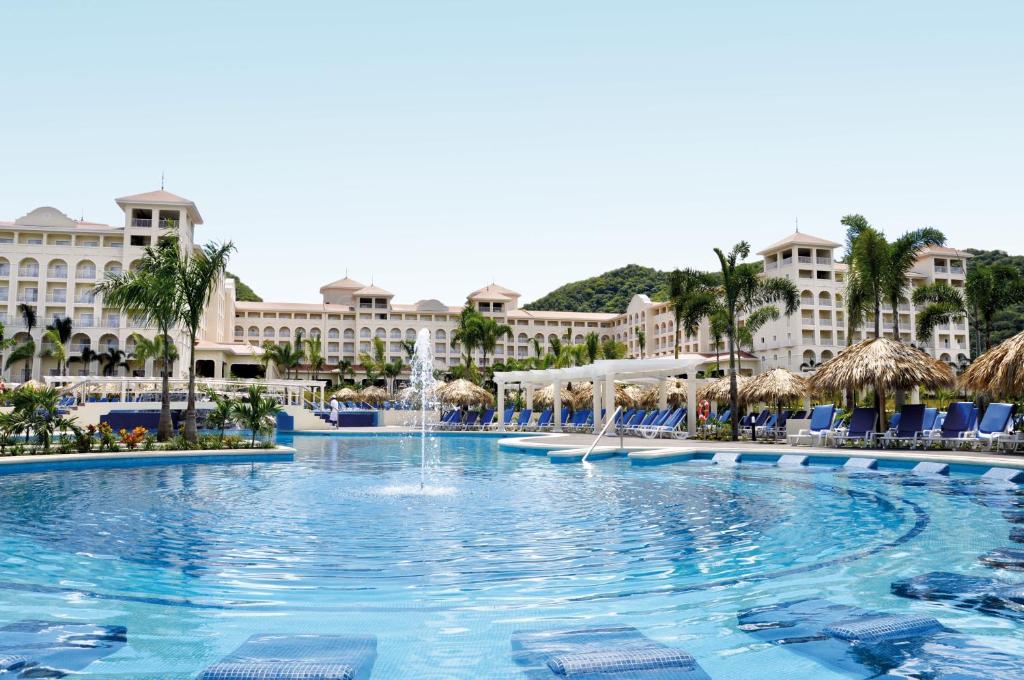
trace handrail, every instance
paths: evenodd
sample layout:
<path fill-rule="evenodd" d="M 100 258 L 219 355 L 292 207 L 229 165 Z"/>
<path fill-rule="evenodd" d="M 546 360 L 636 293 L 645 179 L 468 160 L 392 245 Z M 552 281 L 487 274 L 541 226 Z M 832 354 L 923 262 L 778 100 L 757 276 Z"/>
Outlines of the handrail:
<path fill-rule="evenodd" d="M 618 405 L 602 428 L 601 430 L 582 458 L 582 462 L 586 462 L 587 458 L 597 445 L 606 432 L 610 425 L 614 423 L 616 418 L 621 411 L 622 407 Z"/>

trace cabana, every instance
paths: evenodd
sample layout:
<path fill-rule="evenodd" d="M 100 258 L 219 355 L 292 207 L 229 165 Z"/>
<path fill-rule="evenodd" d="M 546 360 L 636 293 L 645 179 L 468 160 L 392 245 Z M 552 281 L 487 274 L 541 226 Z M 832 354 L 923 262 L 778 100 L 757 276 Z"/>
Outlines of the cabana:
<path fill-rule="evenodd" d="M 667 403 L 669 386 L 668 380 L 684 374 L 688 404 L 695 404 L 698 386 L 697 371 L 708 363 L 714 363 L 714 359 L 701 354 L 691 353 L 672 358 L 600 360 L 588 365 L 574 367 L 516 371 L 496 372 L 493 377 L 497 387 L 498 413 L 503 412 L 505 405 L 505 390 L 508 385 L 522 386 L 527 392 L 527 406 L 531 403 L 533 388 L 552 386 L 554 413 L 560 413 L 562 406 L 562 388 L 569 383 L 588 381 L 593 384 L 592 402 L 594 417 L 594 432 L 598 433 L 616 410 L 616 384 L 622 382 L 659 383 L 660 402 Z M 691 435 L 696 433 L 697 421 L 696 409 L 690 408 L 687 414 L 687 429 Z M 560 423 L 555 423 L 554 431 L 561 431 Z"/>

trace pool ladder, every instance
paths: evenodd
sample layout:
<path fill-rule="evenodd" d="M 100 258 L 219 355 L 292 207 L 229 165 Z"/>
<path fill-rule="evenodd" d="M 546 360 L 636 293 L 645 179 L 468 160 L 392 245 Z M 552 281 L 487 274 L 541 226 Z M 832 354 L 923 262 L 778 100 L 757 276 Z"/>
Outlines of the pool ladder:
<path fill-rule="evenodd" d="M 583 456 L 582 462 L 586 462 L 587 458 L 603 437 L 608 429 L 616 420 L 621 411 L 622 407 L 618 406 L 611 415 L 597 436 Z M 623 436 L 620 431 L 620 448 L 622 448 L 623 442 Z"/>

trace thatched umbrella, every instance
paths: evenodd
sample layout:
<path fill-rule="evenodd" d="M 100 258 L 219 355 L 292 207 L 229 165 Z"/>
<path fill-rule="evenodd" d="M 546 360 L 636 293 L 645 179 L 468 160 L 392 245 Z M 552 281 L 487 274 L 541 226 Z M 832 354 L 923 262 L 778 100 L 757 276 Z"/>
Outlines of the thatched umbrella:
<path fill-rule="evenodd" d="M 574 409 L 578 409 L 585 408 L 593 403 L 593 383 L 589 382 L 578 382 L 573 384 L 571 392 L 571 402 Z M 615 383 L 615 405 L 625 408 L 631 407 L 635 404 L 635 400 L 625 385 Z"/>
<path fill-rule="evenodd" d="M 842 392 L 870 387 L 875 390 L 879 414 L 878 431 L 884 431 L 886 424 L 884 405 L 884 393 L 894 390 L 909 390 L 922 385 L 931 389 L 947 388 L 955 385 L 955 376 L 949 366 L 913 346 L 884 337 L 868 339 L 847 348 L 835 357 L 820 366 L 808 382 L 812 392 Z"/>
<path fill-rule="evenodd" d="M 494 400 L 493 396 L 490 392 L 466 379 L 457 379 L 434 388 L 437 399 L 443 403 L 462 406 L 481 405 L 490 406 Z"/>
<path fill-rule="evenodd" d="M 372 405 L 378 405 L 387 399 L 387 394 L 385 390 L 376 386 L 369 386 L 360 390 L 358 394 L 358 398 Z"/>
<path fill-rule="evenodd" d="M 677 380 L 672 380 L 667 387 L 667 393 L 668 403 L 675 407 L 679 407 L 686 403 L 688 398 L 688 392 L 686 384 Z"/>
<path fill-rule="evenodd" d="M 700 387 L 697 394 L 698 400 L 716 401 L 721 402 L 731 400 L 731 385 L 729 376 L 722 377 L 710 380 Z M 743 376 L 737 375 L 737 393 L 739 394 L 748 378 Z M 738 399 L 738 403 L 744 403 L 743 399 Z"/>
<path fill-rule="evenodd" d="M 354 389 L 350 387 L 344 387 L 334 393 L 334 397 L 341 401 L 351 401 L 359 399 L 360 397 L 359 393 Z"/>
<path fill-rule="evenodd" d="M 960 377 L 960 384 L 967 389 L 995 396 L 1016 397 L 1024 394 L 1024 331 L 1002 342 L 975 359 Z"/>
<path fill-rule="evenodd" d="M 776 422 L 780 421 L 783 403 L 806 396 L 809 392 L 809 387 L 807 379 L 788 370 L 780 368 L 774 368 L 744 381 L 743 385 L 738 391 L 739 399 L 745 403 L 766 402 L 776 405 Z M 756 439 L 756 427 L 752 424 L 752 439 Z"/>
<path fill-rule="evenodd" d="M 533 403 L 534 407 L 546 408 L 553 405 L 554 389 L 553 385 L 548 386 L 536 391 L 533 396 Z M 561 401 L 563 405 L 568 405 L 572 403 L 572 393 L 567 389 L 563 387 L 561 390 Z"/>

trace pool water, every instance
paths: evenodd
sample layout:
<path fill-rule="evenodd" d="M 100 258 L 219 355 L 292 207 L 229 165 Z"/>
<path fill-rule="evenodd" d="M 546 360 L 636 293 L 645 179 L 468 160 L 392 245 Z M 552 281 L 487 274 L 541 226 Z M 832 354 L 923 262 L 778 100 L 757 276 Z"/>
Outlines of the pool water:
<path fill-rule="evenodd" d="M 256 633 L 373 634 L 379 641 L 373 678 L 523 678 L 511 657 L 510 640 L 517 631 L 613 625 L 634 626 L 649 638 L 691 652 L 711 678 L 851 678 L 789 648 L 765 644 L 737 627 L 738 611 L 809 596 L 878 611 L 924 613 L 984 644 L 1024 658 L 1023 625 L 1010 619 L 889 594 L 892 581 L 938 570 L 1021 581 L 1021 574 L 981 565 L 977 557 L 992 548 L 1010 545 L 1004 510 L 1018 506 L 1018 489 L 967 477 L 920 480 L 909 473 L 849 474 L 828 468 L 783 469 L 757 464 L 732 467 L 694 463 L 632 468 L 622 457 L 583 465 L 551 465 L 544 456 L 500 452 L 493 437 L 455 437 L 431 440 L 428 492 L 419 494 L 420 441 L 413 437 L 288 436 L 280 439 L 298 449 L 294 462 L 165 466 L 20 473 L 0 476 L 0 625 L 31 619 L 62 619 L 127 627 L 127 644 L 85 667 L 84 676 L 104 678 L 191 678 Z"/>

